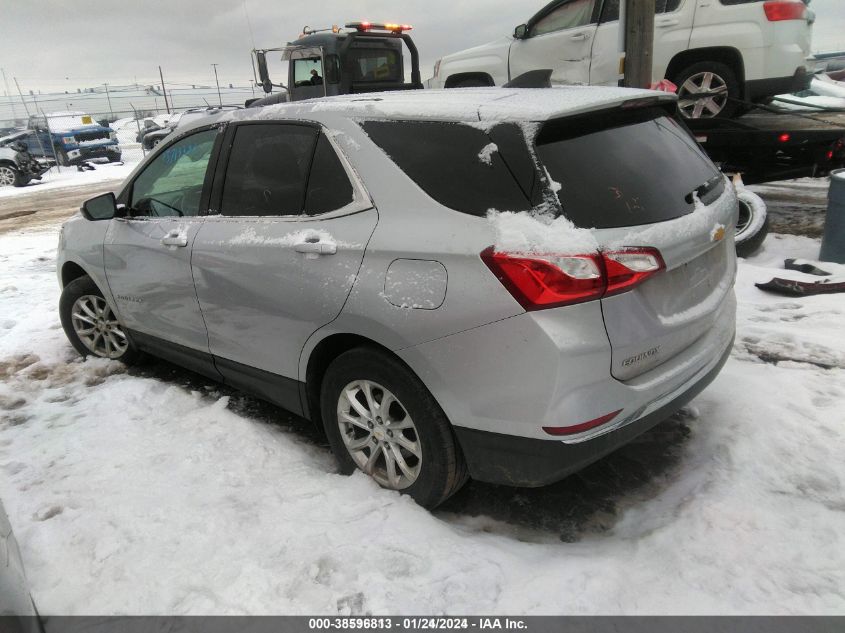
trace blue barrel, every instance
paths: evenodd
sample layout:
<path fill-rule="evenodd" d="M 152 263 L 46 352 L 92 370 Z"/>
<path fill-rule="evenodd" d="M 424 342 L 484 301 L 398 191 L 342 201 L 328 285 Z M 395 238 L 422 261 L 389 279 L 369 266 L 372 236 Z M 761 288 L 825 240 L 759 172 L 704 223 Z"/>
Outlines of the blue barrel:
<path fill-rule="evenodd" d="M 819 257 L 821 261 L 826 261 L 845 264 L 845 169 L 839 169 L 831 172 L 830 177 L 829 200 L 825 223 L 824 233 Z"/>

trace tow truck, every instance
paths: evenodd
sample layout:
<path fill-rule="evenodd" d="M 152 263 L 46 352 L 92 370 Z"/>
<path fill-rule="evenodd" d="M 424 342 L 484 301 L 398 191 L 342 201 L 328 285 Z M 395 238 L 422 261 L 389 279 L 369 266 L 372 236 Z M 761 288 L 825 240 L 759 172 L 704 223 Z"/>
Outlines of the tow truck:
<path fill-rule="evenodd" d="M 742 103 L 754 111 L 737 119 L 692 119 L 684 121 L 705 151 L 724 173 L 733 177 L 740 204 L 736 235 L 737 251 L 742 256 L 750 255 L 759 247 L 769 230 L 765 202 L 743 185 L 803 177 L 824 177 L 836 168 L 845 167 L 845 112 L 796 113 L 758 104 Z M 409 34 L 411 25 L 359 21 L 324 29 L 304 28 L 298 39 L 278 48 L 252 50 L 255 80 L 268 96 L 247 101 L 247 108 L 284 102 L 346 94 L 396 90 L 422 89 L 418 51 Z M 511 81 L 506 87 L 551 88 L 551 69 L 530 70 Z M 282 61 L 288 61 L 288 85 L 272 82 L 268 69 L 268 54 L 280 53 Z M 405 81 L 403 46 L 410 52 L 411 80 Z M 285 91 L 272 93 L 274 87 Z"/>
<path fill-rule="evenodd" d="M 306 26 L 296 40 L 282 47 L 252 50 L 254 78 L 268 96 L 246 102 L 246 107 L 255 107 L 269 104 L 345 94 L 399 90 L 422 89 L 418 51 L 408 32 L 413 28 L 408 24 L 380 23 L 357 21 L 346 23 L 342 28 L 336 25 L 325 29 L 312 29 Z M 288 62 L 287 85 L 272 82 L 268 68 L 268 55 L 272 53 L 281 53 L 281 60 Z M 411 74 L 409 83 L 405 79 L 403 44 L 410 54 Z M 285 91 L 271 94 L 274 87 L 280 88 Z"/>

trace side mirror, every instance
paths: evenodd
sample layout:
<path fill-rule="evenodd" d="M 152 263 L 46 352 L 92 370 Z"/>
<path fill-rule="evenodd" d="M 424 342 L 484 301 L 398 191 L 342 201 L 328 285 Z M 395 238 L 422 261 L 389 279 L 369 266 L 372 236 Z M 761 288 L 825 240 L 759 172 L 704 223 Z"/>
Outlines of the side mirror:
<path fill-rule="evenodd" d="M 526 39 L 528 36 L 528 28 L 527 24 L 522 24 L 515 27 L 513 35 L 514 39 Z"/>
<path fill-rule="evenodd" d="M 109 192 L 95 197 L 83 202 L 81 209 L 82 214 L 88 221 L 110 220 L 118 215 L 118 211 L 115 197 L 113 193 Z"/>
<path fill-rule="evenodd" d="M 272 83 L 269 77 L 269 74 L 266 57 L 266 53 L 262 51 L 256 51 L 255 55 L 257 63 L 260 82 L 265 93 L 269 94 L 272 90 Z"/>

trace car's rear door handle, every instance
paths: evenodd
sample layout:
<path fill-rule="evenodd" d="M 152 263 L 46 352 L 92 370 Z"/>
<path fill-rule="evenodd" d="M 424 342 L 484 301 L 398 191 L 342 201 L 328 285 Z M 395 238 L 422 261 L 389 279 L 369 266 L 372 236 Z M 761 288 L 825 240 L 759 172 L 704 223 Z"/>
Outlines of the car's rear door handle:
<path fill-rule="evenodd" d="M 178 230 L 172 230 L 165 235 L 161 240 L 161 244 L 167 246 L 172 246 L 183 247 L 187 246 L 188 239 L 186 234 L 181 232 Z"/>
<path fill-rule="evenodd" d="M 678 25 L 680 21 L 677 19 L 668 19 L 666 20 L 660 20 L 655 23 L 658 28 L 665 28 Z"/>
<path fill-rule="evenodd" d="M 323 241 L 310 241 L 306 240 L 294 244 L 294 249 L 296 252 L 316 255 L 332 255 L 337 253 L 337 244 L 333 242 Z"/>
<path fill-rule="evenodd" d="M 570 36 L 571 39 L 574 40 L 578 41 L 590 39 L 591 35 L 589 32 L 580 32 L 582 33 L 577 33 Z"/>

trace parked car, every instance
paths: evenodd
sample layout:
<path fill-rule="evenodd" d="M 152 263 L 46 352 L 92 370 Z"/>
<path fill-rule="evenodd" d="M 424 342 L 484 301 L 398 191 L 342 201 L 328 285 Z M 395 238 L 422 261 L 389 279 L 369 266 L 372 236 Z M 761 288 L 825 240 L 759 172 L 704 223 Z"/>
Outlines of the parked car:
<path fill-rule="evenodd" d="M 32 157 L 28 150 L 28 146 L 24 139 L 28 136 L 26 131 L 18 131 L 0 138 L 0 187 L 13 186 L 21 187 L 27 184 L 32 180 L 40 180 L 41 176 L 50 168 L 49 163 L 39 161 Z"/>
<path fill-rule="evenodd" d="M 26 140 L 31 153 L 36 156 L 56 160 L 60 166 L 73 165 L 96 159 L 105 159 L 109 162 L 119 162 L 122 157 L 120 148 L 114 132 L 111 128 L 100 125 L 89 115 L 82 112 L 55 112 L 44 115 L 31 115 L 28 124 L 29 133 Z"/>
<path fill-rule="evenodd" d="M 91 198 L 62 229 L 58 252 L 61 321 L 71 343 L 80 353 L 132 362 L 146 351 L 267 399 L 323 426 L 344 473 L 361 469 L 383 486 L 407 493 L 429 508 L 451 496 L 468 478 L 518 486 L 540 486 L 560 479 L 617 448 L 675 412 L 713 379 L 730 353 L 735 326 L 733 229 L 738 209 L 734 191 L 676 118 L 675 95 L 616 88 L 569 87 L 540 90 L 494 89 L 400 92 L 345 96 L 224 113 L 179 129 L 135 169 L 118 193 Z"/>
<path fill-rule="evenodd" d="M 807 88 L 813 66 L 807 60 L 810 54 L 811 26 L 816 16 L 800 0 L 714 0 L 707 2 L 692 0 L 657 0 L 653 60 L 653 80 L 669 79 L 678 86 L 681 113 L 687 118 L 730 117 L 744 111 L 739 100 L 759 102 L 778 94 L 795 92 Z M 503 84 L 530 70 L 552 68 L 554 82 L 572 84 L 617 85 L 620 70 L 619 39 L 619 0 L 554 0 L 514 30 L 513 35 L 447 56 L 436 62 L 429 86 L 447 88 Z"/>
<path fill-rule="evenodd" d="M 2 503 L 0 501 L 0 623 L 4 632 L 13 633 L 38 632 L 42 631 L 31 595 L 18 545 Z"/>
<path fill-rule="evenodd" d="M 166 127 L 161 127 L 158 129 L 151 129 L 146 131 L 141 140 L 144 149 L 150 150 L 157 146 L 161 141 L 179 127 L 184 126 L 204 117 L 213 115 L 225 111 L 240 109 L 236 106 L 226 106 L 212 107 L 210 106 L 205 108 L 192 108 L 176 114 L 169 122 Z"/>

